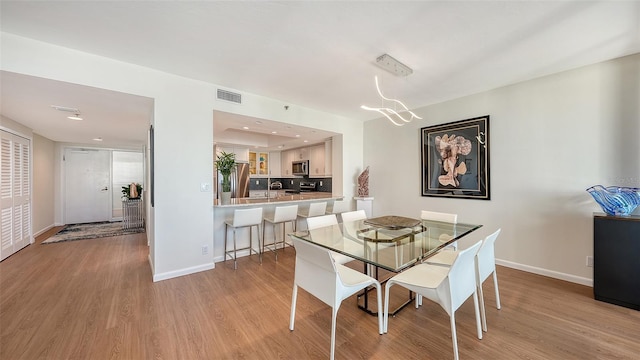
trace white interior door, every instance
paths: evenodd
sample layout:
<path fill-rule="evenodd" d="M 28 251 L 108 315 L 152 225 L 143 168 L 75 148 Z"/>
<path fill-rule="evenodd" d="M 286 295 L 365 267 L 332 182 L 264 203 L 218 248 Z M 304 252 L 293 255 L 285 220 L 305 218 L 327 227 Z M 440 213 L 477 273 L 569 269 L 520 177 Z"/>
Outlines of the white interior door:
<path fill-rule="evenodd" d="M 30 152 L 30 140 L 5 132 L 0 130 L 0 201 L 1 205 L 0 220 L 0 261 L 31 243 L 31 213 Z"/>
<path fill-rule="evenodd" d="M 111 217 L 111 200 L 110 151 L 89 149 L 67 148 L 64 155 L 65 173 L 65 223 L 68 224 L 109 221 Z"/>

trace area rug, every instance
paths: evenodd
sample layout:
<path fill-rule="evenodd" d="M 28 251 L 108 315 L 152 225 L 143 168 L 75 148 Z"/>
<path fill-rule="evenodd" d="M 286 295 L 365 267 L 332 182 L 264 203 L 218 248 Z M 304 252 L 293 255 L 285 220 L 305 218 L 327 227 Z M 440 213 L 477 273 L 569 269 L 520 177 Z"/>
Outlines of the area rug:
<path fill-rule="evenodd" d="M 145 228 L 125 229 L 122 228 L 122 222 L 100 222 L 98 223 L 87 223 L 67 225 L 64 229 L 41 243 L 46 244 L 60 242 L 78 240 L 92 239 L 126 235 L 145 232 Z"/>

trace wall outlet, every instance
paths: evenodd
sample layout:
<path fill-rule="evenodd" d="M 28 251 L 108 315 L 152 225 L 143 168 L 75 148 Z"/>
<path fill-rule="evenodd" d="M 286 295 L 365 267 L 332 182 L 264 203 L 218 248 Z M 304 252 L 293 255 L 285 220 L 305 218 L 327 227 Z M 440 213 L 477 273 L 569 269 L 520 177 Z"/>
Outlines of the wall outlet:
<path fill-rule="evenodd" d="M 589 267 L 593 267 L 594 265 L 593 256 L 587 256 L 586 259 L 586 266 Z"/>
<path fill-rule="evenodd" d="M 208 255 L 209 251 L 209 249 L 208 245 L 203 245 L 202 248 L 202 255 Z"/>
<path fill-rule="evenodd" d="M 259 185 L 259 180 L 256 180 L 255 184 L 258 185 Z"/>
<path fill-rule="evenodd" d="M 293 181 L 292 179 L 290 183 L 291 183 L 291 184 L 292 186 L 294 182 Z"/>
<path fill-rule="evenodd" d="M 323 184 L 323 181 L 320 181 L 319 183 L 319 187 L 320 185 L 322 188 Z"/>

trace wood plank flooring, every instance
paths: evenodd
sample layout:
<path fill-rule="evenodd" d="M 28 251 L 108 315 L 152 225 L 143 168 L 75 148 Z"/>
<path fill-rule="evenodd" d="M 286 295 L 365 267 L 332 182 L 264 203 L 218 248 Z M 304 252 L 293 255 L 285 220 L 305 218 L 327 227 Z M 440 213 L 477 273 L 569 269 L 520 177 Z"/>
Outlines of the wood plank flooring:
<path fill-rule="evenodd" d="M 261 266 L 257 256 L 239 259 L 236 272 L 231 262 L 217 264 L 214 270 L 154 283 L 150 272 L 145 233 L 118 237 L 41 245 L 42 237 L 33 244 L 0 263 L 0 359 L 325 359 L 329 357 L 331 309 L 304 291 L 299 292 L 295 331 L 288 330 L 294 258 L 294 249 L 287 248 L 276 263 L 272 254 L 266 254 Z M 489 329 L 482 340 L 476 339 L 472 301 L 468 300 L 456 314 L 460 357 L 465 359 L 638 359 L 640 352 L 640 312 L 593 300 L 591 288 L 499 266 L 498 272 L 503 310 L 496 310 L 492 281 L 484 285 Z M 344 301 L 338 315 L 336 346 L 336 359 L 449 359 L 453 357 L 448 316 L 440 307 L 426 300 L 421 308 L 407 307 L 389 321 L 389 334 L 378 335 L 376 318 L 356 309 L 354 297 Z M 394 286 L 391 302 L 400 303 L 407 294 Z"/>

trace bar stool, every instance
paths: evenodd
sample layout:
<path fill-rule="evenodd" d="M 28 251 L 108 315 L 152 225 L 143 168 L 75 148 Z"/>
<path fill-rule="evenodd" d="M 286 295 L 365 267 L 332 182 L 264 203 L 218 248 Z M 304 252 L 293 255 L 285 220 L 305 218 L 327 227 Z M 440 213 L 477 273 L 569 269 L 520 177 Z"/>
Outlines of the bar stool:
<path fill-rule="evenodd" d="M 290 245 L 285 242 L 286 237 L 285 234 L 286 223 L 290 222 L 294 231 L 296 230 L 296 225 L 298 209 L 298 205 L 281 206 L 276 207 L 273 216 L 263 216 L 263 222 L 262 249 L 261 253 L 264 253 L 265 247 L 274 246 L 272 250 L 275 254 L 276 262 L 277 260 L 277 247 L 278 243 L 275 228 L 276 224 L 282 224 L 282 242 L 281 240 L 283 251 L 285 245 Z M 271 223 L 274 237 L 273 243 L 265 246 L 265 223 Z"/>
<path fill-rule="evenodd" d="M 298 217 L 303 219 L 306 224 L 306 219 L 309 218 L 318 216 L 325 215 L 326 210 L 327 206 L 327 202 L 318 202 L 316 203 L 312 203 L 310 204 L 308 209 L 303 209 L 299 211 L 297 215 Z"/>
<path fill-rule="evenodd" d="M 233 219 L 229 219 L 225 221 L 225 236 L 224 245 L 225 253 L 224 260 L 226 263 L 227 256 L 231 257 L 234 261 L 234 269 L 237 269 L 237 250 L 249 250 L 249 256 L 251 256 L 252 251 L 260 255 L 258 251 L 254 250 L 252 244 L 253 241 L 252 232 L 253 225 L 257 228 L 258 234 L 258 249 L 260 249 L 260 224 L 262 219 L 263 209 L 261 208 L 254 208 L 250 209 L 236 209 L 234 212 Z M 238 249 L 236 241 L 236 229 L 245 227 L 249 227 L 249 246 Z M 229 227 L 233 227 L 233 250 L 228 250 L 227 245 L 227 240 Z"/>

